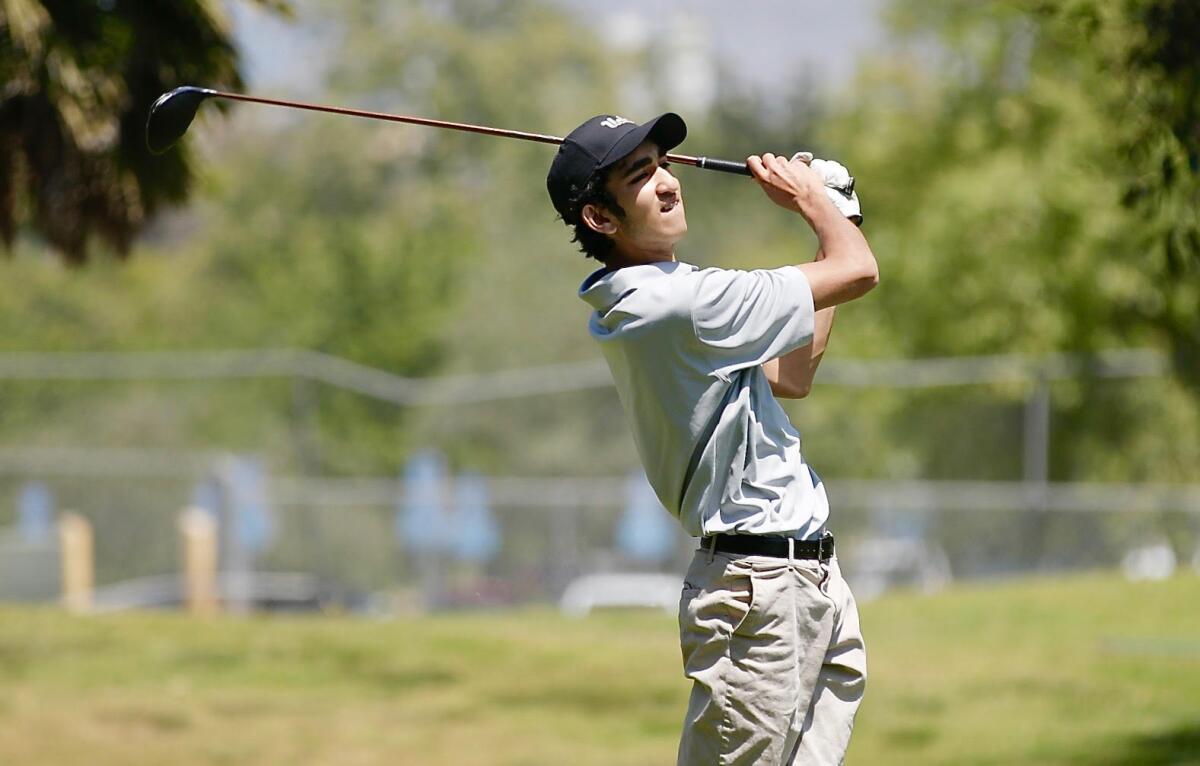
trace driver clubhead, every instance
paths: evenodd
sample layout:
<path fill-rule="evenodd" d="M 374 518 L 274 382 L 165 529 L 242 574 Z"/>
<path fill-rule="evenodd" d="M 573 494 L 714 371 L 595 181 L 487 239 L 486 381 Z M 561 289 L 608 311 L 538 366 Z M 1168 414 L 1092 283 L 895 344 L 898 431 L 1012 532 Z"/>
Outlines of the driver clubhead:
<path fill-rule="evenodd" d="M 181 86 L 161 95 L 151 107 L 146 127 L 146 139 L 149 150 L 155 154 L 163 154 L 184 135 L 194 118 L 199 105 L 207 98 L 218 95 L 218 91 L 191 86 Z"/>

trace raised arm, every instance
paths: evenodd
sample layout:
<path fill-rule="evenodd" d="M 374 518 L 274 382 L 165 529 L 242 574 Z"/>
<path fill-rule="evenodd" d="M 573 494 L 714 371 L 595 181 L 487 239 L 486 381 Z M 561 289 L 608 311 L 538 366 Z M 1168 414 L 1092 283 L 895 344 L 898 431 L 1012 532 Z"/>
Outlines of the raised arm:
<path fill-rule="evenodd" d="M 814 308 L 818 311 L 850 301 L 867 293 L 878 283 L 879 275 L 875 258 L 860 229 L 842 215 L 828 197 L 821 179 L 802 159 L 787 160 L 768 153 L 761 156 L 750 156 L 747 162 L 755 178 L 769 198 L 780 206 L 802 215 L 818 237 L 820 250 L 826 255 L 823 259 L 796 265 L 805 273 L 812 291 Z"/>

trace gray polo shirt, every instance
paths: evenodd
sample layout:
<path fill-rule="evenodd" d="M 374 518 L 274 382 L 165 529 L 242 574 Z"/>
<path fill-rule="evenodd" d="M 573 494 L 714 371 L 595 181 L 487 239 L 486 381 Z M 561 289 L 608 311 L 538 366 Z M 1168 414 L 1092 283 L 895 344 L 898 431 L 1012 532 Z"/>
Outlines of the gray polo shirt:
<path fill-rule="evenodd" d="M 799 434 L 772 393 L 761 364 L 812 342 L 814 311 L 811 289 L 803 272 L 797 267 L 750 271 L 700 269 L 684 263 L 666 262 L 593 273 L 581 286 L 579 296 L 594 308 L 588 327 L 608 362 L 649 481 L 663 505 L 678 517 L 686 532 L 697 537 L 717 533 L 784 534 L 807 540 L 819 537 L 828 516 L 828 502 L 821 482 L 803 459 Z"/>

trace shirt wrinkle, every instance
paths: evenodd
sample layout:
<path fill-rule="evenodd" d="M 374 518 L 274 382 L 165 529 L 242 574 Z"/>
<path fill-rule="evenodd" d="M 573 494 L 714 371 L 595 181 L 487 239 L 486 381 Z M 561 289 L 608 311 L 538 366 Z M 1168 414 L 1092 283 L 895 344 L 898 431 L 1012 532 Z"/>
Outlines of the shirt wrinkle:
<path fill-rule="evenodd" d="M 648 478 L 662 503 L 694 537 L 716 533 L 789 534 L 805 539 L 819 535 L 829 513 L 824 488 L 803 459 L 799 435 L 773 394 L 760 365 L 812 341 L 814 310 L 806 276 L 796 267 L 751 272 L 701 268 L 673 262 L 641 265 L 589 276 L 580 287 L 579 296 L 594 309 L 588 329 L 598 342 L 611 371 Z"/>

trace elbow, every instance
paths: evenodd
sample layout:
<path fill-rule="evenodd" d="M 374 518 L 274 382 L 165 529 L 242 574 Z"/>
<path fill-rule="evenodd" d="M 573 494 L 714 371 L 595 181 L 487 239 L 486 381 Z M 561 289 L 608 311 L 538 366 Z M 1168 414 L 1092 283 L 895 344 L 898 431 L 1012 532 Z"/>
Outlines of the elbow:
<path fill-rule="evenodd" d="M 858 273 L 855 277 L 853 290 L 856 294 L 856 297 L 861 297 L 876 287 L 879 283 L 879 274 L 878 265 L 873 256 L 869 256 L 861 266 Z"/>
<path fill-rule="evenodd" d="M 864 277 L 869 284 L 868 289 L 872 289 L 878 285 L 880 280 L 880 276 L 877 261 L 872 257 L 870 262 L 870 266 Z"/>
<path fill-rule="evenodd" d="M 772 392 L 777 399 L 802 399 L 807 397 L 811 391 L 811 382 L 803 383 L 788 383 L 776 382 L 771 385 Z"/>
<path fill-rule="evenodd" d="M 868 291 L 878 285 L 879 281 L 879 270 L 877 261 L 873 253 L 868 246 L 863 254 L 862 263 L 860 270 L 860 280 Z"/>

